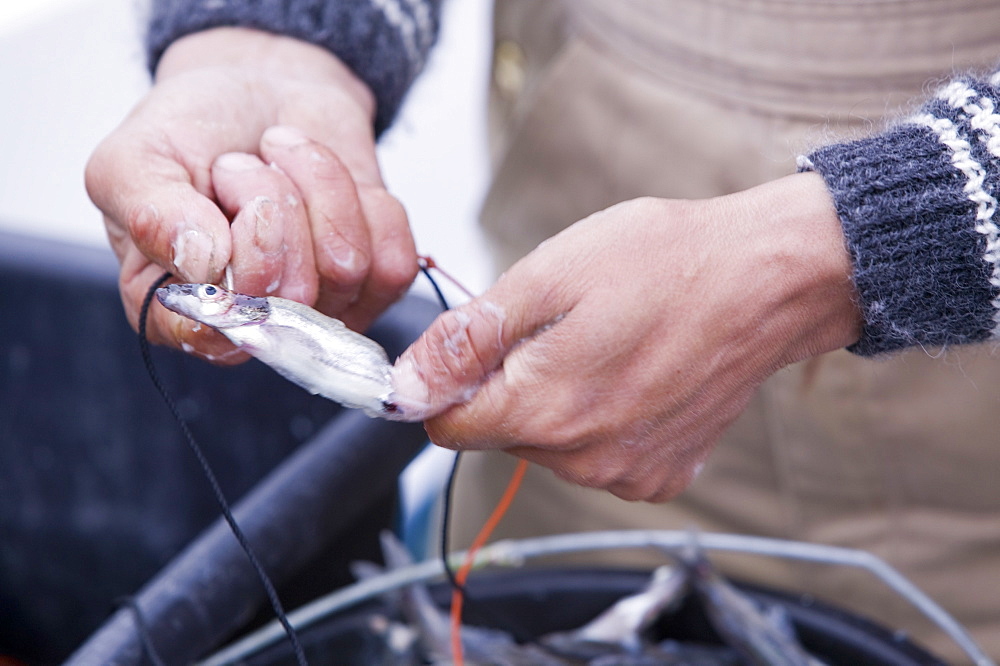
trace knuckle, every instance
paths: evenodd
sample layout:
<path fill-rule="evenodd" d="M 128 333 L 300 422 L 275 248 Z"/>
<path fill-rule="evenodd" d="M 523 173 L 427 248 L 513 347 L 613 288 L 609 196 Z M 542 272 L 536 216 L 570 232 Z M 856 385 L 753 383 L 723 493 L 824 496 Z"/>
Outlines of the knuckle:
<path fill-rule="evenodd" d="M 641 494 L 639 498 L 650 503 L 663 503 L 675 499 L 690 485 L 692 478 L 690 477 L 679 478 L 674 475 L 668 478 L 655 480 L 652 484 L 648 484 Z"/>
<path fill-rule="evenodd" d="M 429 438 L 435 445 L 449 450 L 458 451 L 468 448 L 468 444 L 467 439 L 462 437 L 457 434 L 455 428 L 446 423 L 445 419 L 440 416 L 425 422 L 425 428 Z"/>
<path fill-rule="evenodd" d="M 564 479 L 581 486 L 598 489 L 606 489 L 614 485 L 617 480 L 617 473 L 603 465 L 587 462 L 589 463 L 572 463 L 566 464 L 557 470 L 557 474 Z"/>
<path fill-rule="evenodd" d="M 116 171 L 116 167 L 120 161 L 120 152 L 119 146 L 121 142 L 117 140 L 118 135 L 113 133 L 104 138 L 93 150 L 85 166 L 85 183 L 89 191 L 105 184 L 112 173 Z"/>
<path fill-rule="evenodd" d="M 658 461 L 636 484 L 637 499 L 653 503 L 661 503 L 674 499 L 686 490 L 695 480 L 703 468 L 708 455 L 708 449 L 699 449 L 692 451 L 687 449 L 675 454 L 674 458 L 668 462 Z"/>
<path fill-rule="evenodd" d="M 105 197 L 104 189 L 107 182 L 107 172 L 110 161 L 105 157 L 107 150 L 103 142 L 95 150 L 87 161 L 84 172 L 85 187 L 89 197 L 103 210 L 103 201 Z"/>
<path fill-rule="evenodd" d="M 134 331 L 138 332 L 139 324 L 139 301 L 131 294 L 127 285 L 119 279 L 119 292 L 126 318 L 129 324 Z M 151 341 L 154 341 L 151 336 Z"/>
<path fill-rule="evenodd" d="M 161 232 L 163 220 L 154 206 L 147 204 L 130 205 L 125 211 L 123 222 L 130 235 L 139 246 L 149 246 Z"/>
<path fill-rule="evenodd" d="M 370 241 L 365 226 L 365 218 L 357 207 L 348 203 L 333 205 L 320 211 L 313 209 L 309 213 L 312 218 L 316 267 L 319 273 L 332 283 L 331 288 L 337 283 L 351 285 L 357 285 L 363 282 L 369 274 L 372 264 L 372 259 L 369 248 Z"/>
<path fill-rule="evenodd" d="M 568 421 L 542 415 L 525 417 L 521 429 L 524 434 L 525 441 L 530 441 L 533 445 L 547 450 L 558 451 L 568 451 L 580 444 L 585 438 L 576 425 Z"/>
<path fill-rule="evenodd" d="M 647 215 L 651 214 L 660 215 L 666 215 L 670 213 L 672 209 L 677 209 L 681 208 L 683 204 L 679 205 L 673 200 L 664 199 L 651 196 L 642 196 L 629 202 L 630 207 L 635 214 L 642 215 Z"/>
<path fill-rule="evenodd" d="M 575 452 L 571 451 L 562 456 L 557 474 L 563 478 L 584 487 L 600 489 L 608 489 L 622 483 L 623 475 L 627 474 L 627 469 L 622 466 L 620 462 L 614 458 L 603 454 L 600 449 L 589 447 Z"/>
<path fill-rule="evenodd" d="M 655 470 L 650 470 L 645 473 L 618 484 L 610 489 L 612 493 L 621 498 L 630 501 L 643 501 L 653 503 L 661 503 L 675 498 L 687 487 L 688 483 L 671 472 L 665 473 Z"/>
<path fill-rule="evenodd" d="M 606 488 L 610 493 L 622 500 L 632 502 L 642 501 L 647 499 L 646 494 L 637 487 L 632 484 L 616 484 Z"/>
<path fill-rule="evenodd" d="M 684 488 L 671 485 L 665 486 L 638 498 L 637 499 L 654 504 L 665 503 L 675 499 L 683 492 Z"/>
<path fill-rule="evenodd" d="M 192 229 L 181 234 L 180 230 L 171 227 L 156 206 L 150 203 L 138 202 L 125 208 L 121 222 L 124 226 L 124 230 L 138 250 L 151 261 L 167 268 L 176 275 L 180 275 L 192 281 L 204 281 L 208 276 L 202 276 L 203 268 L 198 261 L 212 250 L 203 251 L 206 240 Z"/>
<path fill-rule="evenodd" d="M 538 391 L 529 391 L 525 393 L 527 399 L 521 403 L 522 423 L 521 427 L 527 441 L 541 448 L 565 451 L 596 441 L 602 434 L 601 426 L 593 421 L 587 414 L 581 413 L 580 402 L 575 390 L 571 386 L 560 390 L 558 386 L 545 385 Z"/>
<path fill-rule="evenodd" d="M 675 474 L 673 470 L 646 469 L 636 467 L 625 470 L 610 482 L 605 488 L 614 495 L 626 501 L 643 501 L 653 503 L 661 503 L 675 498 L 686 488 L 690 481 L 688 476 Z"/>
<path fill-rule="evenodd" d="M 416 260 L 415 253 L 401 253 L 396 254 L 380 265 L 379 270 L 380 287 L 379 291 L 389 297 L 395 298 L 402 294 L 414 280 L 419 270 Z"/>

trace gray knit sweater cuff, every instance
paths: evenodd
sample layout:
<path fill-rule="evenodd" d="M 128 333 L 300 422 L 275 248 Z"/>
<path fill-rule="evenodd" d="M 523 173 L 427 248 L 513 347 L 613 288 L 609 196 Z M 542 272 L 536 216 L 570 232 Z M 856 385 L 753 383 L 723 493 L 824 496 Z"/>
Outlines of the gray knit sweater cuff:
<path fill-rule="evenodd" d="M 407 90 L 421 69 L 438 32 L 440 0 L 153 0 L 146 42 L 148 66 L 152 72 L 169 44 L 187 34 L 215 27 L 234 26 L 249 27 L 298 38 L 329 49 L 347 64 L 373 91 L 377 102 L 375 129 L 379 134 L 391 123 Z"/>
<path fill-rule="evenodd" d="M 989 81 L 969 79 L 955 81 L 944 89 L 917 114 L 883 134 L 854 142 L 824 147 L 802 160 L 802 167 L 822 174 L 835 200 L 854 265 L 854 276 L 865 320 L 861 339 L 849 350 L 867 356 L 916 345 L 927 346 L 969 343 L 1000 337 L 1000 230 L 997 225 L 997 198 L 1000 194 L 1000 115 L 996 111 L 1000 97 L 1000 76 Z"/>

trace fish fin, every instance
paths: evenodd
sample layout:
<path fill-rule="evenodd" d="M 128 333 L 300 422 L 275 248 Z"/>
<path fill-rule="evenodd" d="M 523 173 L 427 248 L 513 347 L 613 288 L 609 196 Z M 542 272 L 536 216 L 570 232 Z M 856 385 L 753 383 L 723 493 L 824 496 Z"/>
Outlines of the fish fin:
<path fill-rule="evenodd" d="M 369 580 L 385 573 L 384 568 L 372 562 L 359 560 L 349 563 L 349 569 L 357 581 Z"/>
<path fill-rule="evenodd" d="M 433 602 L 425 585 L 414 583 L 402 589 L 401 608 L 406 620 L 418 629 L 419 640 L 428 655 L 435 658 L 446 658 L 450 653 L 450 627 L 448 618 Z M 413 563 L 413 558 L 402 542 L 389 530 L 383 530 L 380 534 L 380 540 L 387 569 L 392 570 L 407 566 Z"/>
<path fill-rule="evenodd" d="M 798 641 L 798 637 L 795 628 L 789 615 L 785 608 L 775 604 L 770 604 L 760 603 L 761 611 L 769 623 L 778 631 L 787 638 L 794 641 Z"/>
<path fill-rule="evenodd" d="M 384 560 L 388 569 L 392 570 L 413 564 L 413 559 L 410 553 L 406 547 L 392 531 L 388 530 L 382 530 L 379 536 Z"/>

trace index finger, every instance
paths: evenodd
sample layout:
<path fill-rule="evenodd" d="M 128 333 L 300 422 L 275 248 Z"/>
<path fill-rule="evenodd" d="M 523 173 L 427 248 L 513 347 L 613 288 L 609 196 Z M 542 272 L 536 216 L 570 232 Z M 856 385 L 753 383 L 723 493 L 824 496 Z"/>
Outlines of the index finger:
<path fill-rule="evenodd" d="M 87 164 L 85 175 L 86 188 L 92 200 L 104 213 L 112 245 L 120 260 L 124 259 L 127 238 L 151 262 L 189 282 L 213 282 L 218 280 L 230 259 L 231 249 L 228 219 L 209 197 L 211 193 L 210 179 L 198 184 L 187 167 L 175 159 L 147 147 L 143 139 L 116 133 L 99 146 Z"/>
<path fill-rule="evenodd" d="M 199 177 L 177 160 L 160 152 L 137 133 L 121 130 L 104 141 L 95 151 L 86 167 L 86 186 L 91 199 L 103 212 L 110 242 L 121 264 L 119 288 L 125 312 L 131 325 L 136 328 L 141 304 L 153 280 L 166 271 L 187 282 L 218 282 L 232 254 L 228 219 L 209 197 L 211 185 L 198 182 Z M 216 332 L 200 327 L 154 304 L 150 314 L 149 333 L 150 340 L 197 352 L 218 362 L 232 362 L 245 359 L 246 355 L 235 355 L 232 344 Z"/>

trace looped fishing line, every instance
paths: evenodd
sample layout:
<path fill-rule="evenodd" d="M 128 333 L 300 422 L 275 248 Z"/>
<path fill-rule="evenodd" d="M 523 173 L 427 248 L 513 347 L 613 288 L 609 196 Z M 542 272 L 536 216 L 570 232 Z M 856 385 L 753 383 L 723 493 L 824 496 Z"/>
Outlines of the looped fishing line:
<path fill-rule="evenodd" d="M 277 618 L 288 637 L 300 666 L 307 666 L 305 654 L 296 632 L 288 620 L 273 584 L 232 513 L 228 502 L 208 461 L 173 399 L 162 382 L 153 362 L 146 330 L 149 309 L 156 291 L 161 286 L 172 276 L 169 272 L 163 274 L 150 288 L 143 301 L 140 312 L 138 330 L 140 348 L 144 364 L 153 383 L 163 399 L 172 415 L 179 425 L 188 444 L 198 461 L 222 511 L 223 516 L 259 578 Z M 148 649 L 151 645 L 148 634 L 144 639 Z M 132 604 L 133 611 L 139 615 L 138 605 Z M 144 631 L 140 625 L 140 635 Z"/>

